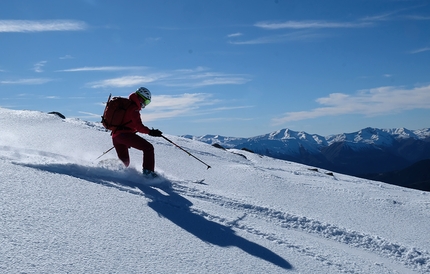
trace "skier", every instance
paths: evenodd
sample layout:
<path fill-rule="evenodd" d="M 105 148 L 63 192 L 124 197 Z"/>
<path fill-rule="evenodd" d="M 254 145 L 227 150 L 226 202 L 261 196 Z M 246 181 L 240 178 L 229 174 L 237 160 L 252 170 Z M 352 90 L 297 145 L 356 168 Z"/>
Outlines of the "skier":
<path fill-rule="evenodd" d="M 151 93 L 146 87 L 140 87 L 137 91 L 129 95 L 129 99 L 132 103 L 126 110 L 123 121 L 127 121 L 124 126 L 120 127 L 112 132 L 112 140 L 119 159 L 123 162 L 126 167 L 128 167 L 130 163 L 129 153 L 128 149 L 131 147 L 143 151 L 143 174 L 154 179 L 158 175 L 154 172 L 155 164 L 154 146 L 143 138 L 136 134 L 138 132 L 150 135 L 156 137 L 162 137 L 162 132 L 157 129 L 150 129 L 141 123 L 140 110 L 146 106 L 151 102 Z"/>

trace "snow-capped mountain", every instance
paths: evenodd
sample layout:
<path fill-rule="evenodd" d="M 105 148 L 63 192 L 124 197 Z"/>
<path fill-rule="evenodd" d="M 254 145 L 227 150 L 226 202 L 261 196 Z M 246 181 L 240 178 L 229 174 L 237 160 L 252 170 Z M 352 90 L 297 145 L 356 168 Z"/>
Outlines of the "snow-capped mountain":
<path fill-rule="evenodd" d="M 289 129 L 283 129 L 267 134 L 250 138 L 243 138 L 225 137 L 217 135 L 206 135 L 199 137 L 186 136 L 190 138 L 210 144 L 218 144 L 226 148 L 248 149 L 259 154 L 333 170 L 339 172 L 355 175 L 392 171 L 404 168 L 416 162 L 430 157 L 430 129 L 411 130 L 403 128 L 389 129 L 378 129 L 369 127 L 356 132 L 332 135 L 324 137 L 319 135 L 293 131 Z"/>

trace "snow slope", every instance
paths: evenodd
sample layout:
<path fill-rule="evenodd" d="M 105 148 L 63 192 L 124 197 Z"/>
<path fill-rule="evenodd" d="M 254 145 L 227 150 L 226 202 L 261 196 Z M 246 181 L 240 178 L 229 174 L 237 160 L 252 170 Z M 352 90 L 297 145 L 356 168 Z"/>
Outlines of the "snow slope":
<path fill-rule="evenodd" d="M 124 169 L 115 158 L 113 150 L 98 160 L 94 160 L 111 146 L 110 135 L 96 124 L 74 119 L 63 120 L 56 116 L 37 112 L 8 110 L 0 108 L 0 120 L 3 129 L 0 135 L 0 240 L 0 273 L 430 273 L 430 194 L 339 174 L 329 175 L 326 171 L 233 149 L 225 151 L 197 141 L 166 135 L 170 139 L 210 165 L 209 169 L 163 139 L 147 137 L 156 147 L 156 171 L 169 179 L 171 185 L 151 186 L 140 176 L 141 153 L 131 149 L 132 167 Z M 205 178 L 204 184 L 196 184 L 191 181 Z"/>

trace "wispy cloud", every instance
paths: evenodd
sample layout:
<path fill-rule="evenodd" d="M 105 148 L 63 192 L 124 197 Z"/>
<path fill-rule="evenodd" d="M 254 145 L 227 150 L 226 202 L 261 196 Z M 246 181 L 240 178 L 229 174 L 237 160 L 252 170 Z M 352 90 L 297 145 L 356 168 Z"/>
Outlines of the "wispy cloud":
<path fill-rule="evenodd" d="M 10 80 L 6 80 L 0 81 L 0 84 L 17 85 L 38 85 L 47 83 L 53 81 L 53 79 L 45 78 L 29 78 L 27 79 Z"/>
<path fill-rule="evenodd" d="M 0 20 L 0 32 L 22 32 L 20 33 L 29 32 L 35 32 L 58 31 L 76 31 L 83 30 L 87 29 L 87 25 L 85 22 L 72 20 L 39 20 L 41 21 L 33 20 Z"/>
<path fill-rule="evenodd" d="M 184 75 L 177 77 L 171 77 L 164 79 L 160 83 L 160 84 L 171 87 L 179 87 L 196 88 L 208 86 L 221 85 L 235 85 L 244 84 L 251 80 L 243 76 L 237 75 L 232 75 L 220 73 L 206 73 L 208 74 L 196 75 Z"/>
<path fill-rule="evenodd" d="M 376 15 L 371 16 L 367 16 L 363 18 L 359 19 L 362 21 L 368 22 L 383 21 L 388 21 L 393 19 L 393 15 L 399 12 L 400 11 L 391 11 L 393 12 L 388 12 Z"/>
<path fill-rule="evenodd" d="M 239 32 L 237 33 L 233 33 L 226 36 L 230 38 L 233 37 L 238 37 L 243 35 L 243 34 Z"/>
<path fill-rule="evenodd" d="M 198 67 L 197 69 L 191 70 L 177 70 L 167 74 L 169 75 L 161 80 L 160 78 L 159 84 L 170 87 L 175 87 L 196 88 L 208 86 L 221 85 L 238 85 L 247 83 L 251 80 L 248 75 L 238 74 L 231 74 L 219 72 L 213 72 L 206 68 Z"/>
<path fill-rule="evenodd" d="M 66 55 L 58 58 L 61 60 L 74 59 L 74 57 L 70 55 Z"/>
<path fill-rule="evenodd" d="M 415 20 L 419 21 L 423 21 L 430 20 L 430 16 L 426 16 L 414 15 L 408 15 L 403 17 L 406 19 Z"/>
<path fill-rule="evenodd" d="M 78 113 L 83 114 L 85 115 L 80 115 L 74 118 L 86 119 L 84 120 L 91 119 L 98 119 L 100 118 L 100 114 L 99 113 L 95 113 L 80 111 L 78 111 Z"/>
<path fill-rule="evenodd" d="M 354 95 L 349 95 L 341 93 L 335 93 L 331 94 L 327 97 L 320 98 L 315 101 L 324 107 L 322 107 L 307 111 L 291 112 L 285 113 L 282 117 L 273 119 L 273 123 L 277 125 L 289 122 L 317 118 L 321 117 L 351 114 L 358 114 L 368 116 L 372 116 L 385 115 L 415 109 L 430 109 L 430 85 L 427 86 L 418 87 L 411 89 L 406 89 L 399 87 L 383 87 L 360 91 Z"/>
<path fill-rule="evenodd" d="M 161 40 L 163 38 L 159 37 L 149 37 L 145 39 L 145 42 L 150 43 L 155 43 Z"/>
<path fill-rule="evenodd" d="M 289 21 L 280 22 L 268 21 L 256 22 L 253 26 L 261 29 L 271 31 L 280 30 L 274 34 L 244 40 L 242 34 L 238 35 L 232 34 L 228 36 L 230 39 L 228 43 L 236 45 L 246 45 L 267 44 L 280 43 L 288 41 L 308 41 L 320 38 L 327 37 L 329 34 L 318 31 L 322 29 L 361 28 L 372 26 L 372 22 L 363 21 L 347 22 L 339 22 L 317 20 Z M 279 31 L 290 31 L 285 33 L 279 33 Z M 243 38 L 238 40 L 237 37 Z"/>
<path fill-rule="evenodd" d="M 324 37 L 328 36 L 325 34 L 314 32 L 310 32 L 306 30 L 301 30 L 299 31 L 294 31 L 289 33 L 283 34 L 265 36 L 252 39 L 244 40 L 230 40 L 229 43 L 235 45 L 249 45 L 266 44 L 279 43 L 287 41 L 305 41 Z"/>
<path fill-rule="evenodd" d="M 60 70 L 56 71 L 58 72 L 77 72 L 96 71 L 115 71 L 134 70 L 138 70 L 145 69 L 148 67 L 138 66 L 103 66 L 99 67 L 84 67 L 68 69 Z"/>
<path fill-rule="evenodd" d="M 430 51 L 430 47 L 426 47 L 418 49 L 411 51 L 410 50 L 410 54 L 414 54 L 421 53 L 426 51 Z"/>
<path fill-rule="evenodd" d="M 34 71 L 38 73 L 44 72 L 43 71 L 43 67 L 46 65 L 47 61 L 41 61 L 37 63 L 34 66 Z"/>
<path fill-rule="evenodd" d="M 153 82 L 163 77 L 164 76 L 160 75 L 152 74 L 154 75 L 141 76 L 139 75 L 127 76 L 116 78 L 107 79 L 99 81 L 89 83 L 86 85 L 92 88 L 106 88 L 110 87 L 115 88 L 132 87 L 135 86 L 142 85 Z"/>
<path fill-rule="evenodd" d="M 165 71 L 149 73 L 142 75 L 133 75 L 107 79 L 89 83 L 86 85 L 92 88 L 105 88 L 109 87 L 116 88 L 129 87 L 151 83 L 169 87 L 197 88 L 206 86 L 221 85 L 235 85 L 247 83 L 251 80 L 247 75 L 222 73 L 209 71 L 209 69 L 201 67 L 197 67 L 196 69 L 181 69 L 170 71 Z"/>
<path fill-rule="evenodd" d="M 270 30 L 283 29 L 312 29 L 333 28 L 356 28 L 367 27 L 373 24 L 369 22 L 340 22 L 318 21 L 287 21 L 285 22 L 259 22 L 253 25 L 257 27 Z"/>
<path fill-rule="evenodd" d="M 203 93 L 187 93 L 180 95 L 157 95 L 153 96 L 151 104 L 146 108 L 145 113 L 142 117 L 142 121 L 147 122 L 156 120 L 172 118 L 180 116 L 189 116 L 198 115 L 197 112 L 198 109 L 206 105 L 214 103 L 210 99 L 211 95 Z"/>
<path fill-rule="evenodd" d="M 251 121 L 255 119 L 253 118 L 249 118 L 231 117 L 216 117 L 212 118 L 208 118 L 198 119 L 193 122 L 199 123 L 203 123 L 218 122 L 223 121 L 227 122 L 236 121 Z"/>
<path fill-rule="evenodd" d="M 371 16 L 367 16 L 363 18 L 360 19 L 360 21 L 383 22 L 382 21 L 404 20 L 420 20 L 418 21 L 425 20 L 430 20 L 430 16 L 412 15 L 403 15 L 400 13 L 409 12 L 412 10 L 419 10 L 427 6 L 426 4 L 421 4 L 423 5 L 417 4 L 419 5 L 408 6 L 408 7 L 395 10 L 388 11 L 383 13 Z"/>
<path fill-rule="evenodd" d="M 182 117 L 203 116 L 209 113 L 222 112 L 224 113 L 229 110 L 252 107 L 253 106 L 244 106 L 212 108 L 212 106 L 217 105 L 220 101 L 212 98 L 212 94 L 204 93 L 185 93 L 178 95 L 154 95 L 151 104 L 146 107 L 144 115 L 142 115 L 142 121 L 147 122 L 158 120 Z M 240 120 L 247 120 L 242 118 L 235 117 L 233 118 L 223 118 L 221 119 Z"/>
<path fill-rule="evenodd" d="M 227 37 L 232 39 L 228 41 L 231 44 L 241 45 L 264 44 L 280 43 L 288 41 L 309 41 L 318 38 L 328 37 L 327 33 L 321 31 L 325 29 L 352 29 L 365 28 L 377 26 L 379 22 L 395 20 L 402 20 L 406 19 L 415 20 L 428 20 L 430 18 L 426 16 L 399 16 L 398 13 L 418 7 L 412 7 L 405 9 L 397 10 L 371 16 L 368 16 L 350 21 L 309 20 L 299 20 L 277 21 L 261 21 L 254 24 L 253 26 L 260 29 L 271 31 L 278 31 L 275 35 L 264 36 L 243 40 L 235 39 L 235 38 L 243 35 L 232 34 Z M 279 31 L 296 31 L 294 32 L 279 34 Z"/>

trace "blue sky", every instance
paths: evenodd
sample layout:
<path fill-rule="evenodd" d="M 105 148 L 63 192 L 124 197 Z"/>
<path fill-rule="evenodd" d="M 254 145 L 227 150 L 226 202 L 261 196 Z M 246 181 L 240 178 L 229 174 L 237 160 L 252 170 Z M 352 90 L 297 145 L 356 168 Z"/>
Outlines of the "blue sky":
<path fill-rule="evenodd" d="M 173 135 L 190 134 L 194 135 L 215 134 L 238 137 L 249 137 L 264 134 L 283 128 L 323 135 L 357 131 L 365 127 L 418 129 L 430 127 L 430 2 L 418 0 L 319 1 L 253 0 L 186 0 L 182 1 L 110 0 L 16 0 L 0 2 L 0 108 L 58 111 L 69 117 L 74 117 L 90 121 L 99 121 L 108 95 L 126 96 L 141 86 L 149 88 L 153 95 L 152 103 L 140 113 L 145 124 Z"/>

